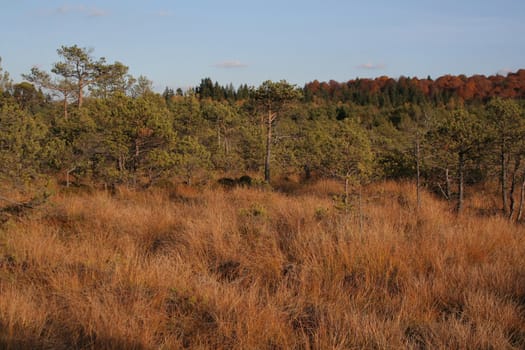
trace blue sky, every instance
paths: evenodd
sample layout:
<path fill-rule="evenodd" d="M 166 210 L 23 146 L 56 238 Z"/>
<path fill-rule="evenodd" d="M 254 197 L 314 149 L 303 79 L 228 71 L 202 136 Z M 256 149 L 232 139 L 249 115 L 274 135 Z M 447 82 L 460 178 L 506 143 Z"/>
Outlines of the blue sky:
<path fill-rule="evenodd" d="M 521 0 L 396 0 L 343 1 L 339 0 L 267 0 L 263 1 L 237 0 L 118 0 L 93 1 L 35 0 L 0 0 L 0 30 L 3 34 L 0 43 L 2 66 L 17 81 L 35 65 L 47 70 L 59 59 L 55 50 L 62 45 L 76 45 L 94 49 L 93 57 L 105 57 L 111 62 L 117 60 L 129 66 L 133 76 L 144 75 L 153 81 L 156 89 L 161 91 L 167 86 L 174 88 L 198 85 L 201 78 L 208 77 L 221 83 L 258 85 L 265 80 L 285 79 L 300 86 L 315 79 L 344 81 L 358 77 L 399 76 L 437 77 L 446 74 L 493 74 L 525 68 L 525 1 Z"/>

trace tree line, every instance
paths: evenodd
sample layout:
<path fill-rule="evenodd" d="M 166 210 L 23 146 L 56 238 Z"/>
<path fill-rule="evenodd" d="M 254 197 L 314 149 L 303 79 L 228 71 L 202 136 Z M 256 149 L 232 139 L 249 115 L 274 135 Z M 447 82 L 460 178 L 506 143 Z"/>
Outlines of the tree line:
<path fill-rule="evenodd" d="M 397 79 L 384 76 L 373 79 L 355 79 L 344 82 L 337 82 L 333 80 L 326 82 L 313 81 L 308 83 L 302 88 L 304 100 L 309 102 L 314 101 L 324 101 L 350 103 L 361 105 L 372 105 L 380 107 L 395 107 L 407 103 L 440 105 L 455 102 L 472 104 L 477 103 L 485 103 L 494 97 L 521 99 L 525 97 L 525 69 L 521 69 L 514 73 L 509 73 L 505 76 L 499 75 L 486 76 L 482 75 L 467 76 L 463 75 L 456 76 L 450 75 L 441 76 L 435 80 L 429 77 L 423 79 L 406 77 L 402 76 Z M 243 100 L 249 97 L 249 86 L 244 84 L 235 89 L 232 84 L 222 86 L 208 78 L 204 78 L 197 87 L 189 90 L 202 98 L 211 98 L 215 100 Z M 175 93 L 167 87 L 163 95 L 170 96 Z M 182 96 L 182 89 L 177 92 Z"/>
<path fill-rule="evenodd" d="M 371 104 L 382 107 L 398 106 L 407 103 L 414 103 L 418 104 L 427 103 L 437 106 L 455 101 L 462 103 L 485 103 L 493 97 L 510 98 L 525 98 L 525 70 L 521 69 L 514 73 L 509 73 L 505 76 L 501 75 L 495 75 L 487 77 L 483 75 L 476 75 L 469 77 L 462 75 L 457 76 L 449 75 L 442 76 L 434 80 L 429 77 L 425 79 L 402 77 L 395 79 L 385 76 L 374 79 L 356 79 L 343 83 L 333 81 L 327 82 L 314 81 L 305 85 L 304 89 L 306 98 L 310 100 L 315 99 L 356 103 L 362 105 L 367 105 Z"/>
<path fill-rule="evenodd" d="M 444 78 L 437 79 L 426 92 L 414 79 L 394 79 L 356 80 L 351 83 L 311 83 L 301 88 L 283 81 L 267 81 L 256 87 L 242 85 L 236 89 L 231 85 L 221 86 L 206 77 L 196 89 L 174 91 L 168 88 L 161 94 L 155 93 L 149 80 L 143 76 L 136 78 L 130 75 L 127 66 L 120 62 L 108 63 L 105 58 L 94 58 L 93 51 L 74 45 L 57 49 L 58 61 L 47 71 L 35 68 L 23 75 L 24 81 L 16 83 L 0 67 L 0 180 L 20 188 L 40 178 L 56 177 L 66 186 L 89 183 L 107 187 L 117 186 L 148 187 L 167 181 L 183 181 L 189 184 L 209 183 L 225 175 L 260 174 L 261 181 L 271 183 L 275 176 L 299 175 L 306 180 L 324 177 L 338 179 L 346 184 L 346 202 L 350 187 L 386 178 L 415 180 L 418 190 L 423 186 L 455 204 L 457 211 L 462 211 L 464 197 L 470 187 L 478 183 L 492 184 L 501 199 L 499 210 L 513 220 L 522 221 L 525 196 L 525 119 L 523 104 L 523 87 L 506 83 L 501 90 L 469 100 L 462 93 L 449 91 L 446 98 L 435 98 Z M 503 77 L 489 78 L 496 81 L 523 78 L 523 71 Z M 506 94 L 511 85 L 515 95 Z M 458 80 L 469 82 L 477 77 Z"/>

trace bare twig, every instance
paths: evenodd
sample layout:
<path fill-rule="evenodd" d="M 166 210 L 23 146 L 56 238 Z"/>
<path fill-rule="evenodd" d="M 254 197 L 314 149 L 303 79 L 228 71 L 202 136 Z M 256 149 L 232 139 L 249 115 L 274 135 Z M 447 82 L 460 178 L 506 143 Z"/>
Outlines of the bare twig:
<path fill-rule="evenodd" d="M 14 205 L 23 205 L 22 203 L 14 201 L 6 197 L 0 195 L 0 200 L 1 200 Z"/>

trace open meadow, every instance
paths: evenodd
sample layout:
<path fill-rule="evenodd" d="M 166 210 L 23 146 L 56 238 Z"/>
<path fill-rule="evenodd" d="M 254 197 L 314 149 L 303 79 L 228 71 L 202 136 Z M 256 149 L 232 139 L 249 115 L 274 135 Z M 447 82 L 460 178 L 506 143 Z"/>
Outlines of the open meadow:
<path fill-rule="evenodd" d="M 481 215 L 483 198 L 474 195 L 466 199 L 466 211 L 459 217 L 443 203 L 424 191 L 421 209 L 417 211 L 413 184 L 380 182 L 363 189 L 361 207 L 338 208 L 332 197 L 342 190 L 337 183 L 325 180 L 297 189 L 288 194 L 252 188 L 216 189 L 170 188 L 137 192 L 122 190 L 113 195 L 100 191 L 88 193 L 58 192 L 45 204 L 20 217 L 11 217 L 0 229 L 0 348 L 95 349 L 434 349 L 521 349 L 525 348 L 525 228 L 496 216 Z"/>

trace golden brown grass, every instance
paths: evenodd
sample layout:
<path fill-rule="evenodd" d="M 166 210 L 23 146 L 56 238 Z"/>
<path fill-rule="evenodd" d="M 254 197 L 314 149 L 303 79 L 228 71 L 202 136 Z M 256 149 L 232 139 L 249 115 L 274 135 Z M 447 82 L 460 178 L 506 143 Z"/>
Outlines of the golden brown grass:
<path fill-rule="evenodd" d="M 356 205 L 349 213 L 336 209 L 331 196 L 341 188 L 327 180 L 289 195 L 241 187 L 230 191 L 183 188 L 167 191 L 130 192 L 56 195 L 47 205 L 23 219 L 9 221 L 0 231 L 0 348 L 25 348 L 234 349 L 516 349 L 525 348 L 525 229 L 497 217 L 484 217 L 467 213 L 457 218 L 445 205 L 424 192 L 422 209 L 416 212 L 413 185 L 381 182 L 364 189 L 361 216 Z"/>

